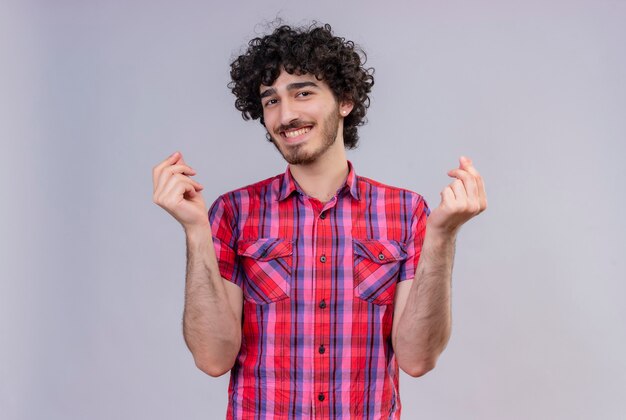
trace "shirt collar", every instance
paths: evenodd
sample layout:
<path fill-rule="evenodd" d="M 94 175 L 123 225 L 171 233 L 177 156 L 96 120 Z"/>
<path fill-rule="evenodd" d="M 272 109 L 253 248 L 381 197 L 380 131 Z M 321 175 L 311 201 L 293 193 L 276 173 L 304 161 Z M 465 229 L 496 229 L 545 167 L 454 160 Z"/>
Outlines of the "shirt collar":
<path fill-rule="evenodd" d="M 285 172 L 282 176 L 280 189 L 280 193 L 278 197 L 278 201 L 281 201 L 288 197 L 295 192 L 305 194 L 297 183 L 295 179 L 294 179 L 288 166 Z M 347 189 L 352 196 L 357 200 L 360 199 L 358 187 L 357 177 L 351 162 L 347 161 L 349 169 L 349 172 L 345 183 L 339 191 Z"/>

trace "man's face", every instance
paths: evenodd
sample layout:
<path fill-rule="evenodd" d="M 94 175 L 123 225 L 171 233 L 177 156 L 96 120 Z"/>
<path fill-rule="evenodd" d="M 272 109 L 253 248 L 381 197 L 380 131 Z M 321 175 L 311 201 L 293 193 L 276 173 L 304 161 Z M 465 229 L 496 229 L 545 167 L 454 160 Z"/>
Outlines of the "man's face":
<path fill-rule="evenodd" d="M 347 113 L 351 110 L 351 106 L 338 104 L 329 86 L 324 82 L 316 79 L 314 75 L 306 74 L 301 75 L 291 74 L 283 71 L 271 86 L 261 85 L 260 90 L 265 126 L 274 144 L 287 162 L 294 165 L 307 164 L 312 163 L 329 150 L 339 137 L 343 149 L 342 124 L 341 112 Z"/>

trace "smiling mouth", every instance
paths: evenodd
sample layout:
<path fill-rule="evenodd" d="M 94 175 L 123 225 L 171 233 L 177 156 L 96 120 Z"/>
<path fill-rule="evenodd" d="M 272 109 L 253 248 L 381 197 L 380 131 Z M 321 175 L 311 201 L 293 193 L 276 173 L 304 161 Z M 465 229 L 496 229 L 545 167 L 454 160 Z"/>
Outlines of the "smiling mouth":
<path fill-rule="evenodd" d="M 311 130 L 312 126 L 307 126 L 298 129 L 282 131 L 281 134 L 283 137 L 290 138 L 295 138 L 299 136 L 303 135 L 307 133 Z"/>

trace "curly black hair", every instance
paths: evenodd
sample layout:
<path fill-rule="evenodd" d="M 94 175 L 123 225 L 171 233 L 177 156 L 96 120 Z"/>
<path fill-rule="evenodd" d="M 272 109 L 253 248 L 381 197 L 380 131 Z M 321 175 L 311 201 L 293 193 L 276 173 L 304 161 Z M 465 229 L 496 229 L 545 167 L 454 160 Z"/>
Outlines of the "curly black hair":
<path fill-rule="evenodd" d="M 351 101 L 354 105 L 353 110 L 344 120 L 343 134 L 345 147 L 349 149 L 356 148 L 358 141 L 357 127 L 366 123 L 365 115 L 370 103 L 369 94 L 374 83 L 374 68 L 365 68 L 366 54 L 352 42 L 333 35 L 331 25 L 318 26 L 314 23 L 308 27 L 292 28 L 287 25 L 279 26 L 269 35 L 252 39 L 248 44 L 247 51 L 235 59 L 231 64 L 231 81 L 228 86 L 236 97 L 235 106 L 241 113 L 244 120 L 257 119 L 264 125 L 263 112 L 260 95 L 260 85 L 273 85 L 283 68 L 290 74 L 311 74 L 327 83 L 338 101 Z"/>

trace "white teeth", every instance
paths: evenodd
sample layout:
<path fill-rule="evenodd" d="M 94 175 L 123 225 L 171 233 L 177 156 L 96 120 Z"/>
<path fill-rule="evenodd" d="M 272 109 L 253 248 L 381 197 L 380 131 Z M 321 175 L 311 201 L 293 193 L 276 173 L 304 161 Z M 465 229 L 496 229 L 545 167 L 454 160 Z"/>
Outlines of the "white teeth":
<path fill-rule="evenodd" d="M 288 131 L 284 133 L 285 137 L 289 138 L 293 138 L 304 134 L 310 131 L 310 128 L 303 128 L 298 130 L 292 131 Z"/>

